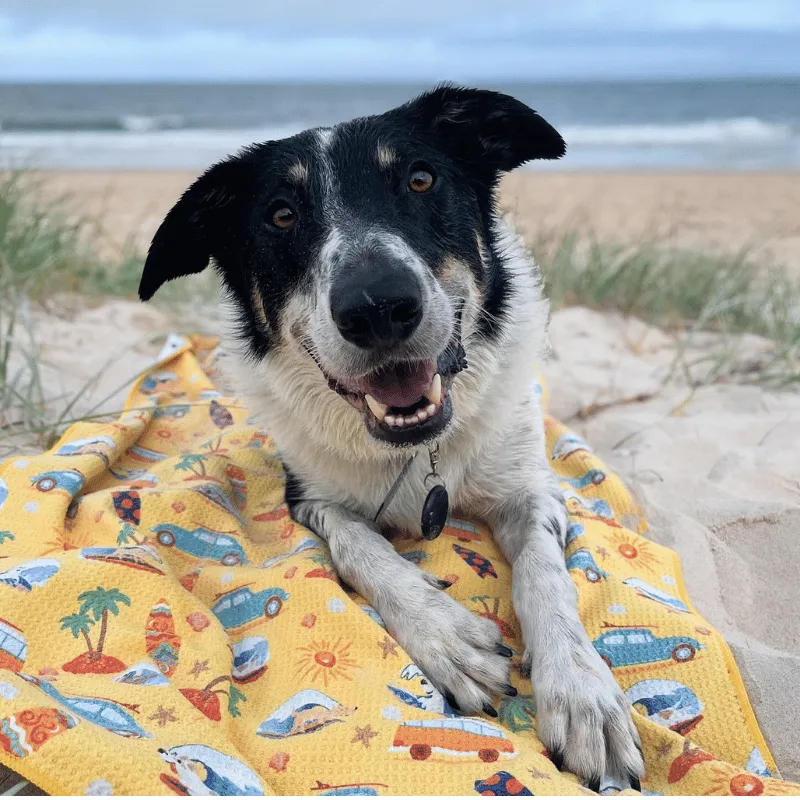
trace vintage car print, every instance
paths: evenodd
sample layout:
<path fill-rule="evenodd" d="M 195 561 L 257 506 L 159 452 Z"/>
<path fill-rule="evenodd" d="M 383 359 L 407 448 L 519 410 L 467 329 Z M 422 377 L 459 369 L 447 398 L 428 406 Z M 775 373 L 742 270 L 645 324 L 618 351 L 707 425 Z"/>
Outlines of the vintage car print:
<path fill-rule="evenodd" d="M 166 547 L 171 547 L 193 556 L 218 562 L 224 566 L 246 565 L 248 561 L 245 553 L 240 543 L 233 537 L 227 534 L 218 533 L 202 527 L 189 530 L 175 524 L 166 523 L 152 527 L 151 531 L 155 533 L 158 543 Z"/>
<path fill-rule="evenodd" d="M 280 613 L 283 603 L 288 600 L 289 596 L 284 590 L 278 587 L 274 587 L 258 591 L 253 591 L 248 584 L 220 595 L 211 610 L 226 630 L 238 628 L 255 620 L 263 619 L 272 619 Z"/>
<path fill-rule="evenodd" d="M 671 660 L 680 663 L 692 660 L 698 651 L 706 647 L 692 637 L 658 637 L 646 628 L 616 628 L 603 633 L 594 640 L 593 644 L 603 660 L 611 667 L 623 667 Z"/>

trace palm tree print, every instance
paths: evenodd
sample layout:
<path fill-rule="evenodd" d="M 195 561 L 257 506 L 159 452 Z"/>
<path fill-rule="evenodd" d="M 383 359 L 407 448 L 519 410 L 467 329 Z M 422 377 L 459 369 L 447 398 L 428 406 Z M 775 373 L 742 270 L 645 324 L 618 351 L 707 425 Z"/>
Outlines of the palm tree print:
<path fill-rule="evenodd" d="M 15 538 L 13 534 L 10 531 L 4 530 L 0 532 L 0 544 L 1 544 L 8 540 L 12 542 Z"/>
<path fill-rule="evenodd" d="M 107 631 L 108 617 L 109 611 L 116 617 L 119 613 L 119 602 L 131 606 L 131 599 L 117 589 L 105 589 L 99 586 L 94 590 L 85 592 L 78 596 L 78 600 L 82 602 L 79 613 L 90 612 L 96 621 L 101 622 L 100 636 L 98 641 L 97 652 L 102 654 Z"/>
<path fill-rule="evenodd" d="M 213 480 L 220 483 L 217 479 L 207 475 L 204 462 L 207 460 L 207 456 L 202 454 L 197 454 L 189 453 L 182 456 L 178 463 L 174 466 L 177 471 L 187 471 L 193 473 L 183 480 Z"/>
<path fill-rule="evenodd" d="M 229 458 L 226 454 L 230 451 L 227 447 L 223 447 L 223 437 L 221 436 L 214 440 L 210 440 L 201 444 L 200 447 L 208 451 L 210 455 L 225 458 Z"/>
<path fill-rule="evenodd" d="M 61 630 L 69 630 L 76 639 L 82 634 L 87 644 L 87 654 L 94 655 L 95 651 L 89 636 L 89 632 L 94 623 L 87 614 L 78 612 L 61 618 Z"/>
<path fill-rule="evenodd" d="M 203 689 L 186 688 L 180 690 L 181 694 L 208 718 L 217 722 L 221 720 L 221 707 L 219 695 L 227 695 L 228 699 L 227 706 L 228 712 L 232 718 L 239 717 L 241 713 L 238 707 L 240 702 L 246 702 L 247 698 L 233 683 L 230 676 L 224 675 L 211 680 Z M 229 684 L 227 689 L 215 688 L 226 682 Z"/>
<path fill-rule="evenodd" d="M 534 694 L 519 694 L 514 698 L 504 697 L 498 709 L 498 720 L 503 726 L 516 733 L 533 729 L 536 711 L 536 706 Z"/>
<path fill-rule="evenodd" d="M 108 589 L 99 586 L 95 589 L 84 592 L 77 597 L 81 604 L 77 613 L 61 618 L 61 630 L 69 630 L 76 639 L 82 634 L 87 644 L 87 651 L 62 666 L 65 671 L 82 674 L 108 674 L 125 669 L 126 665 L 115 657 L 103 654 L 108 630 L 109 613 L 118 616 L 120 612 L 120 605 L 131 606 L 131 599 L 116 588 Z M 88 632 L 99 622 L 101 628 L 94 647 Z"/>
<path fill-rule="evenodd" d="M 483 607 L 483 612 L 478 612 L 479 616 L 489 619 L 496 624 L 502 636 L 508 638 L 512 638 L 515 634 L 513 627 L 507 622 L 499 617 L 500 599 L 496 597 L 484 596 L 475 596 L 470 598 L 472 602 L 479 603 Z M 492 600 L 492 606 L 490 610 L 488 601 Z"/>
<path fill-rule="evenodd" d="M 139 545 L 144 543 L 146 539 L 139 540 L 136 536 L 136 531 L 131 524 L 126 522 L 124 523 L 116 540 L 118 545 L 127 545 L 131 543 L 135 545 Z"/>

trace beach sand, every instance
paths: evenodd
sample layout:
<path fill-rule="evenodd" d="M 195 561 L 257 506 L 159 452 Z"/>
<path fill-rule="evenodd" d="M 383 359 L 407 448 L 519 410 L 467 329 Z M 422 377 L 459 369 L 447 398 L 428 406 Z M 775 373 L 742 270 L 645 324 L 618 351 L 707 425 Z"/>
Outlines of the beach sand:
<path fill-rule="evenodd" d="M 800 269 L 800 173 L 741 173 L 723 174 L 538 172 L 522 170 L 505 177 L 501 195 L 502 207 L 511 212 L 521 233 L 532 242 L 542 229 L 557 233 L 577 226 L 592 228 L 601 239 L 624 242 L 638 241 L 652 235 L 670 236 L 680 244 L 732 252 L 748 245 L 768 250 L 778 262 Z M 54 194 L 67 193 L 74 197 L 76 210 L 91 216 L 103 215 L 107 237 L 103 245 L 117 248 L 130 238 L 143 250 L 161 219 L 197 175 L 189 172 L 82 172 L 46 172 L 47 185 Z"/>
<path fill-rule="evenodd" d="M 800 780 L 800 579 L 800 392 L 775 392 L 756 386 L 715 385 L 692 392 L 680 382 L 662 382 L 676 352 L 673 336 L 621 315 L 571 308 L 555 313 L 551 333 L 554 356 L 547 368 L 552 411 L 588 439 L 598 454 L 630 484 L 650 520 L 650 537 L 680 553 L 690 594 L 698 608 L 731 644 L 762 728 L 785 777 Z M 680 204 L 692 224 L 679 234 L 707 247 L 736 248 L 755 236 L 765 236 L 787 264 L 800 267 L 800 182 L 795 175 L 574 175 L 548 173 L 515 177 L 504 186 L 504 202 L 516 211 L 519 226 L 531 236 L 537 225 L 562 226 L 583 208 L 594 208 L 590 219 L 597 230 L 618 239 L 636 237 L 656 224 L 681 225 Z M 109 359 L 112 367 L 99 386 L 80 400 L 82 410 L 105 398 L 104 409 L 118 408 L 124 391 L 109 399 L 109 392 L 151 362 L 159 350 L 158 336 L 181 324 L 163 310 L 115 299 L 95 308 L 69 313 L 35 312 L 44 352 L 50 365 L 47 382 L 52 395 L 78 388 Z M 134 232 L 144 244 L 165 212 L 192 178 L 187 174 L 119 173 L 56 173 L 52 185 L 76 193 L 85 212 L 106 211 L 110 247 Z M 694 356 L 718 346 L 715 336 L 700 337 Z M 741 356 L 764 345 L 753 336 L 741 339 Z M 602 408 L 582 418 L 580 411 L 592 405 Z M 640 401 L 620 403 L 638 394 Z"/>

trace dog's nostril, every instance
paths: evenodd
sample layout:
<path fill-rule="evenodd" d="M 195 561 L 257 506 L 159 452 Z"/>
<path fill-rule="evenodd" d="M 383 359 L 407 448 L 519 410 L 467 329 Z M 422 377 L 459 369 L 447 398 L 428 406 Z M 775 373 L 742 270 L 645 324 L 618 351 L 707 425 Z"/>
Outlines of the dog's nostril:
<path fill-rule="evenodd" d="M 369 318 L 367 314 L 353 313 L 344 313 L 337 316 L 335 320 L 340 332 L 344 334 L 350 334 L 358 336 L 369 335 L 371 331 L 371 327 Z"/>
<path fill-rule="evenodd" d="M 396 301 L 390 308 L 389 313 L 391 322 L 395 324 L 406 325 L 412 324 L 416 326 L 420 319 L 422 312 L 421 306 L 416 298 L 409 298 Z"/>

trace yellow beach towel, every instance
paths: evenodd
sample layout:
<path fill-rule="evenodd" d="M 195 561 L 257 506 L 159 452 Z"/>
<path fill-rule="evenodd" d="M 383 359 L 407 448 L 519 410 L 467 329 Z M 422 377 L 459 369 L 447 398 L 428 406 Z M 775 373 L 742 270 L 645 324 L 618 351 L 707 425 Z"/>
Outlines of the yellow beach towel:
<path fill-rule="evenodd" d="M 535 733 L 535 705 L 530 684 L 518 675 L 521 644 L 509 596 L 510 570 L 485 527 L 453 518 L 436 541 L 397 540 L 402 555 L 454 584 L 448 591 L 471 610 L 493 620 L 515 652 L 513 678 L 520 695 L 499 701 L 497 719 L 455 716 L 385 629 L 375 611 L 339 585 L 324 542 L 292 521 L 284 501 L 283 469 L 267 433 L 248 422 L 248 411 L 213 385 L 213 341 L 172 338 L 170 355 L 136 382 L 121 418 L 112 423 L 78 423 L 46 455 L 11 459 L 0 467 L 0 762 L 54 794 L 196 795 L 201 794 L 398 795 L 564 795 L 590 792 L 554 768 Z M 644 522 L 621 482 L 563 424 L 547 419 L 547 447 L 572 513 L 566 563 L 579 590 L 581 615 L 590 637 L 634 705 L 648 769 L 643 788 L 650 794 L 799 794 L 800 787 L 779 780 L 726 643 L 691 607 L 675 553 L 644 539 Z"/>

